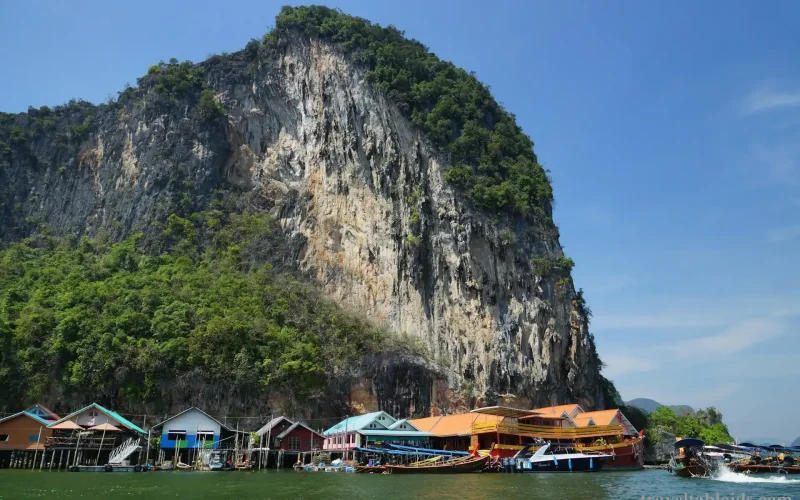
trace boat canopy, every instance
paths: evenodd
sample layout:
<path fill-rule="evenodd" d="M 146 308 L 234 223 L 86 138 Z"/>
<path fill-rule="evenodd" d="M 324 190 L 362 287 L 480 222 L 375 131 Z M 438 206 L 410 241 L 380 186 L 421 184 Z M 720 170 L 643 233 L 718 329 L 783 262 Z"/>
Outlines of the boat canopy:
<path fill-rule="evenodd" d="M 741 451 L 748 451 L 748 448 L 743 446 L 727 444 L 721 443 L 722 444 L 717 444 L 713 445 L 714 447 L 727 451 L 734 451 L 732 452 Z"/>
<path fill-rule="evenodd" d="M 488 407 L 484 407 L 471 410 L 471 413 L 476 413 L 492 415 L 504 417 L 515 418 L 535 417 L 540 415 L 540 413 L 532 410 L 526 410 L 500 406 L 492 406 Z"/>
<path fill-rule="evenodd" d="M 468 452 L 452 450 L 429 449 L 425 448 L 421 448 L 399 445 L 388 443 L 387 444 L 390 448 L 415 453 L 430 453 L 438 455 L 463 456 L 469 455 Z"/>
<path fill-rule="evenodd" d="M 686 438 L 675 442 L 674 445 L 675 448 L 701 447 L 705 445 L 704 441 L 700 439 L 694 438 Z"/>
<path fill-rule="evenodd" d="M 751 448 L 757 448 L 761 446 L 748 442 L 744 442 L 746 443 L 742 443 L 738 446 L 742 447 Z"/>
<path fill-rule="evenodd" d="M 426 452 L 416 452 L 397 450 L 382 448 L 360 447 L 354 447 L 353 450 L 357 451 L 375 453 L 386 454 L 396 456 L 441 456 L 441 454 Z"/>

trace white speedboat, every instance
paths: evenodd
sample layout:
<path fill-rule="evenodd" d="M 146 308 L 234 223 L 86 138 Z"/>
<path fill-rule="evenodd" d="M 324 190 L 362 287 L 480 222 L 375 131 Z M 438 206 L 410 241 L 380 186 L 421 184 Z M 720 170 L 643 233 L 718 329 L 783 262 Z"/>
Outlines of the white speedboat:
<path fill-rule="evenodd" d="M 607 460 L 613 456 L 600 453 L 595 454 L 579 452 L 572 447 L 555 446 L 548 443 L 543 445 L 531 444 L 520 450 L 510 461 L 511 472 L 592 472 L 601 470 Z"/>

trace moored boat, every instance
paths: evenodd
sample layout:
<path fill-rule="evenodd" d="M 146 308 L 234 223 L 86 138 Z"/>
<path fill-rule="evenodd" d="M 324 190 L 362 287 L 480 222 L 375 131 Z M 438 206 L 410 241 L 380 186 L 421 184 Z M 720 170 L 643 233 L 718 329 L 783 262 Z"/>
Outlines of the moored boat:
<path fill-rule="evenodd" d="M 733 463 L 735 464 L 728 464 L 729 469 L 734 472 L 747 474 L 760 473 L 783 474 L 800 474 L 800 466 L 786 466 L 773 464 L 771 465 L 761 465 L 739 464 Z"/>
<path fill-rule="evenodd" d="M 485 470 L 490 459 L 490 456 L 477 457 L 470 456 L 444 461 L 440 461 L 429 463 L 425 463 L 418 465 L 386 465 L 386 472 L 392 474 L 453 474 L 479 472 Z"/>
<path fill-rule="evenodd" d="M 538 444 L 531 444 L 524 447 L 513 457 L 507 461 L 504 470 L 511 472 L 531 473 L 536 472 L 595 472 L 601 470 L 611 455 L 599 453 L 583 453 L 568 447 L 553 447 L 550 443 L 542 445 Z"/>
<path fill-rule="evenodd" d="M 380 465 L 371 465 L 373 466 L 366 465 L 361 466 L 355 466 L 355 473 L 382 473 L 386 470 L 386 466 Z"/>

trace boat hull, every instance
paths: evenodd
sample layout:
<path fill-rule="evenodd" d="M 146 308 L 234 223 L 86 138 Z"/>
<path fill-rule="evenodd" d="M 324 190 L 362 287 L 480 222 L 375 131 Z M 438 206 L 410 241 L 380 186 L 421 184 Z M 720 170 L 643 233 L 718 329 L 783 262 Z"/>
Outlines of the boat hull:
<path fill-rule="evenodd" d="M 734 472 L 751 474 L 756 473 L 787 474 L 793 475 L 800 474 L 800 466 L 787 466 L 765 465 L 747 465 L 731 464 L 727 466 Z"/>
<path fill-rule="evenodd" d="M 105 466 L 101 465 L 95 466 L 85 466 L 73 466 L 68 469 L 71 472 L 139 472 L 143 470 L 143 467 L 139 466 Z"/>
<path fill-rule="evenodd" d="M 386 470 L 386 466 L 355 466 L 355 473 L 381 473 Z"/>
<path fill-rule="evenodd" d="M 613 455 L 604 465 L 605 470 L 640 470 L 644 468 L 643 440 L 639 439 L 623 446 L 617 444 L 604 447 L 597 446 L 591 448 L 592 451 L 605 454 Z M 577 449 L 582 450 L 582 448 Z"/>
<path fill-rule="evenodd" d="M 514 463 L 512 472 L 524 473 L 563 472 L 569 473 L 572 472 L 597 472 L 602 470 L 608 459 L 604 457 L 581 457 L 579 458 L 539 461 L 532 462 L 526 459 L 519 459 Z"/>
<path fill-rule="evenodd" d="M 490 456 L 478 457 L 458 461 L 451 463 L 445 463 L 433 465 L 415 466 L 390 465 L 385 467 L 387 472 L 393 474 L 454 474 L 480 472 L 486 469 Z"/>
<path fill-rule="evenodd" d="M 707 467 L 702 464 L 697 463 L 687 464 L 672 459 L 669 464 L 669 469 L 671 473 L 678 477 L 690 478 L 695 477 L 705 477 L 709 475 L 710 471 Z"/>

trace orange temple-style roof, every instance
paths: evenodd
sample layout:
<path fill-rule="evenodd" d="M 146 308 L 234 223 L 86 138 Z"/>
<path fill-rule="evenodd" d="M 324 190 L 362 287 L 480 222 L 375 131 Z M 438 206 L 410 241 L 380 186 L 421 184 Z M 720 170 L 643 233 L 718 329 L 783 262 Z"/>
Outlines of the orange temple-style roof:
<path fill-rule="evenodd" d="M 568 404 L 564 405 L 560 405 L 533 409 L 532 412 L 539 413 L 540 418 L 555 418 L 560 417 L 566 412 L 571 417 L 573 412 L 577 409 L 580 410 L 580 413 L 584 413 L 581 407 L 577 404 Z"/>
<path fill-rule="evenodd" d="M 438 437 L 461 436 L 470 436 L 472 429 L 472 425 L 480 423 L 498 423 L 503 421 L 504 417 L 500 416 L 475 413 L 465 413 L 463 414 L 448 415 L 429 417 L 418 419 L 410 419 L 409 422 L 421 431 L 431 433 Z"/>
<path fill-rule="evenodd" d="M 596 425 L 617 425 L 622 423 L 619 417 L 620 413 L 618 409 L 612 409 L 610 410 L 603 410 L 583 413 L 574 418 L 574 420 L 578 426 L 587 426 L 590 418 L 593 420 Z"/>

